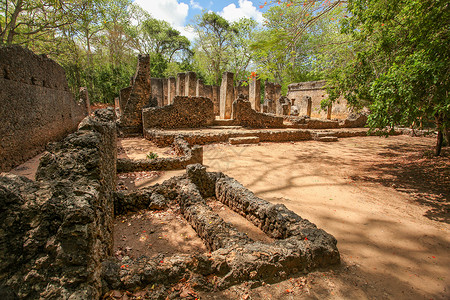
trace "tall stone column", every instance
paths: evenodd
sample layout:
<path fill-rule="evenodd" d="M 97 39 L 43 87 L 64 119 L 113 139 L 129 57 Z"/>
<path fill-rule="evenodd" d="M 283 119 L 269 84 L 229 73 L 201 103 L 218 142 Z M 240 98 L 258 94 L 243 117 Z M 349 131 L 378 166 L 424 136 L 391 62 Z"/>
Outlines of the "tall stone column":
<path fill-rule="evenodd" d="M 176 78 L 174 77 L 169 77 L 168 80 L 168 104 L 172 104 L 173 102 L 173 98 L 175 97 L 176 85 Z"/>
<path fill-rule="evenodd" d="M 185 96 L 192 96 L 190 97 L 196 96 L 197 81 L 197 77 L 195 72 L 187 72 L 185 76 Z"/>
<path fill-rule="evenodd" d="M 164 78 L 162 79 L 163 87 L 163 106 L 168 105 L 168 78 Z"/>
<path fill-rule="evenodd" d="M 212 96 L 211 100 L 213 101 L 214 107 L 214 112 L 215 116 L 219 116 L 220 114 L 220 87 L 218 86 L 212 86 Z"/>
<path fill-rule="evenodd" d="M 177 73 L 176 88 L 176 96 L 185 96 L 185 80 L 186 74 L 184 73 Z"/>
<path fill-rule="evenodd" d="M 303 101 L 306 107 L 306 115 L 309 117 L 311 117 L 312 107 L 312 100 L 310 96 L 303 96 Z"/>
<path fill-rule="evenodd" d="M 91 107 L 89 98 L 88 91 L 87 87 L 80 87 L 79 91 L 80 93 L 80 102 L 81 100 L 84 104 L 86 108 L 87 114 L 90 115 L 91 113 Z M 120 106 L 117 100 L 115 103 L 116 108 Z"/>
<path fill-rule="evenodd" d="M 224 72 L 223 74 L 222 81 L 220 89 L 220 118 L 223 119 L 230 119 L 231 117 L 232 109 L 232 105 L 234 98 L 234 73 L 230 72 Z"/>
<path fill-rule="evenodd" d="M 163 102 L 163 79 L 159 78 L 151 78 L 151 88 L 152 88 L 151 92 L 151 96 L 150 100 L 148 104 L 149 105 L 153 107 L 157 106 L 160 107 L 164 105 Z"/>
<path fill-rule="evenodd" d="M 261 108 L 261 92 L 260 79 L 256 79 L 254 78 L 249 81 L 249 100 L 251 104 L 252 109 L 257 110 L 255 111 L 260 112 Z"/>
<path fill-rule="evenodd" d="M 327 108 L 327 119 L 329 120 L 331 119 L 332 111 L 332 105 L 331 102 Z"/>
<path fill-rule="evenodd" d="M 205 85 L 204 84 L 202 80 L 201 79 L 197 79 L 196 92 L 196 97 L 205 97 L 204 92 Z"/>

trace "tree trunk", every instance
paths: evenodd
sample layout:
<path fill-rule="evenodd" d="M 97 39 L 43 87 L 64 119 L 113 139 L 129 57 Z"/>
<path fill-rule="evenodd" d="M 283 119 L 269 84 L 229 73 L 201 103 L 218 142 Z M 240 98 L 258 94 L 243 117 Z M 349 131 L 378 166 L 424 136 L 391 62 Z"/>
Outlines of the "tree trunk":
<path fill-rule="evenodd" d="M 437 140 L 435 154 L 435 156 L 440 156 L 443 142 L 443 134 L 442 129 L 438 129 Z"/>

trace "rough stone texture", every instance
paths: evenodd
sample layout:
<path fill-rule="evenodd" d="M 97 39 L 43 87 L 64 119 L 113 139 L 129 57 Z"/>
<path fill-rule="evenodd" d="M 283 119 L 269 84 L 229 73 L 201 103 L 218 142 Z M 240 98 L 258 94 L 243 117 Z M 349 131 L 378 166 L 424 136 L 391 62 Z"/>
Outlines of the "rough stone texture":
<path fill-rule="evenodd" d="M 299 116 L 299 111 L 298 106 L 294 105 L 293 106 L 292 104 L 291 109 L 290 115 L 293 116 Z"/>
<path fill-rule="evenodd" d="M 290 115 L 291 105 L 289 98 L 283 96 L 279 98 L 276 103 L 276 114 L 279 116 L 283 116 Z"/>
<path fill-rule="evenodd" d="M 167 158 L 145 159 L 136 160 L 125 158 L 121 158 L 117 160 L 117 173 L 126 172 L 148 171 L 157 170 L 168 170 L 185 169 L 189 164 L 203 163 L 203 147 L 196 145 L 192 147 L 180 137 L 174 139 L 173 148 L 180 157 L 172 158 Z"/>
<path fill-rule="evenodd" d="M 195 72 L 187 72 L 185 76 L 185 91 L 184 95 L 193 97 L 196 96 L 197 80 L 197 76 Z"/>
<path fill-rule="evenodd" d="M 131 88 L 128 99 L 125 99 L 125 103 L 123 105 L 122 114 L 120 120 L 119 125 L 124 131 L 137 133 L 142 132 L 142 108 L 147 105 L 152 94 L 152 89 L 150 71 L 150 59 L 148 55 L 139 55 L 136 74 L 134 75 Z"/>
<path fill-rule="evenodd" d="M 212 86 L 212 96 L 211 100 L 213 101 L 214 107 L 214 114 L 215 116 L 219 116 L 220 114 L 220 86 Z"/>
<path fill-rule="evenodd" d="M 124 88 L 119 91 L 119 100 L 120 112 L 123 113 L 124 108 L 127 102 L 131 92 L 132 88 L 131 86 Z"/>
<path fill-rule="evenodd" d="M 252 109 L 253 109 L 258 112 L 262 111 L 261 110 L 261 90 L 260 79 L 256 79 L 254 78 L 249 81 L 249 100 L 251 104 Z"/>
<path fill-rule="evenodd" d="M 163 101 L 162 106 L 167 105 L 169 104 L 168 99 L 169 80 L 168 78 L 164 78 L 162 79 L 163 89 Z"/>
<path fill-rule="evenodd" d="M 87 115 L 90 115 L 91 113 L 91 106 L 89 98 L 88 91 L 87 87 L 80 87 L 79 92 L 80 96 L 80 100 L 79 102 L 80 104 L 84 104 L 86 108 Z"/>
<path fill-rule="evenodd" d="M 51 141 L 59 140 L 71 132 L 75 131 L 79 122 L 87 115 L 86 105 L 85 101 L 75 101 L 73 96 L 69 91 L 63 68 L 53 61 L 43 56 L 39 56 L 30 51 L 17 46 L 0 47 L 0 118 L 1 122 L 0 131 L 0 171 L 7 171 L 20 164 L 43 151 L 46 144 Z"/>
<path fill-rule="evenodd" d="M 236 86 L 235 89 L 234 96 L 241 95 L 241 94 L 247 97 L 248 99 L 249 95 L 249 85 L 244 83 L 243 81 L 239 81 Z"/>
<path fill-rule="evenodd" d="M 196 97 L 201 97 L 212 98 L 205 95 L 205 86 L 203 80 L 199 78 L 200 79 L 197 79 L 195 94 Z"/>
<path fill-rule="evenodd" d="M 102 290 L 101 281 L 101 261 L 112 254 L 112 245 L 113 193 L 115 188 L 116 134 L 113 109 L 96 111 L 93 117 L 85 118 L 76 133 L 71 134 L 62 141 L 51 145 L 48 153 L 42 157 L 38 170 L 36 183 L 21 176 L 7 175 L 0 176 L 0 262 L 0 289 L 12 299 L 99 299 Z"/>
<path fill-rule="evenodd" d="M 262 112 L 265 113 L 276 114 L 276 102 L 273 100 L 265 98 L 262 108 Z"/>
<path fill-rule="evenodd" d="M 186 175 L 170 179 L 162 184 L 131 193 L 117 193 L 115 206 L 121 209 L 118 213 L 149 207 L 153 202 L 152 197 L 156 192 L 162 203 L 175 200 L 179 204 L 181 212 L 212 252 L 204 255 L 176 255 L 169 257 L 160 256 L 155 259 L 150 259 L 144 256 L 136 260 L 126 260 L 127 268 L 120 269 L 117 260 L 112 259 L 105 262 L 103 277 L 109 288 L 124 289 L 132 289 L 154 284 L 176 282 L 188 274 L 200 276 L 217 275 L 216 287 L 222 289 L 248 280 L 255 281 L 263 280 L 276 281 L 286 276 L 336 264 L 340 262 L 339 252 L 336 246 L 337 241 L 333 236 L 318 228 L 307 220 L 301 218 L 281 204 L 272 204 L 259 198 L 236 181 L 220 173 L 208 173 L 202 165 L 189 165 Z M 278 240 L 271 244 L 255 242 L 218 216 L 206 203 L 205 198 L 212 196 L 219 200 L 263 230 L 268 235 Z"/>
<path fill-rule="evenodd" d="M 169 77 L 168 80 L 168 104 L 172 104 L 173 102 L 173 98 L 175 97 L 176 85 L 176 78 L 174 77 Z"/>
<path fill-rule="evenodd" d="M 237 125 L 253 128 L 283 128 L 283 118 L 257 112 L 251 108 L 250 102 L 242 95 L 237 99 L 233 102 L 233 112 L 232 117 Z"/>
<path fill-rule="evenodd" d="M 151 78 L 151 96 L 149 101 L 146 105 L 154 107 L 155 106 L 164 106 L 164 91 L 163 80 L 165 79 L 159 78 Z M 153 105 L 151 104 L 155 103 L 158 105 Z"/>
<path fill-rule="evenodd" d="M 341 122 L 340 122 L 339 126 L 342 128 L 350 128 L 363 127 L 366 125 L 367 119 L 367 115 L 363 113 L 364 114 L 350 114 L 346 119 Z"/>
<path fill-rule="evenodd" d="M 328 95 L 325 88 L 326 81 L 312 81 L 308 82 L 294 83 L 288 86 L 288 90 L 287 95 L 290 99 L 295 99 L 299 106 L 301 116 L 302 115 L 307 115 L 306 110 L 305 112 L 306 107 L 300 106 L 300 102 L 304 96 L 310 96 L 312 100 L 312 112 L 311 117 L 320 118 L 324 118 L 327 116 L 327 112 L 322 110 L 320 104 L 322 100 L 328 98 Z M 333 118 L 344 119 L 348 116 L 349 112 L 347 105 L 347 101 L 343 98 L 339 98 L 337 102 L 334 103 L 331 113 Z"/>
<path fill-rule="evenodd" d="M 281 85 L 276 83 L 272 83 L 267 81 L 265 83 L 265 93 L 264 98 L 267 99 L 272 100 L 275 104 L 275 101 L 281 97 Z M 273 113 L 275 113 L 275 108 L 274 106 Z"/>
<path fill-rule="evenodd" d="M 305 115 L 309 117 L 311 117 L 312 111 L 312 100 L 310 96 L 306 95 L 302 97 L 300 104 L 301 105 L 300 108 L 302 111 L 306 111 Z"/>
<path fill-rule="evenodd" d="M 234 73 L 228 72 L 224 72 L 223 74 L 221 87 L 220 88 L 220 118 L 223 119 L 229 119 L 231 118 L 232 108 L 232 104 L 234 100 Z"/>
<path fill-rule="evenodd" d="M 234 145 L 243 144 L 258 144 L 260 141 L 259 137 L 236 137 L 234 138 L 230 138 L 229 140 L 230 144 Z"/>
<path fill-rule="evenodd" d="M 195 128 L 207 126 L 212 124 L 214 120 L 213 104 L 210 99 L 202 97 L 197 97 L 175 96 L 173 104 L 162 107 L 145 108 L 142 113 L 144 130 L 152 128 Z"/>
<path fill-rule="evenodd" d="M 176 84 L 176 90 L 175 95 L 178 96 L 185 96 L 185 86 L 186 74 L 184 73 L 177 73 Z"/>
<path fill-rule="evenodd" d="M 156 143 L 160 147 L 166 147 L 172 144 L 176 136 L 181 135 L 189 144 L 202 145 L 213 143 L 227 143 L 229 139 L 234 137 L 257 136 L 259 137 L 261 142 L 285 142 L 294 141 L 311 140 L 312 136 L 311 132 L 307 130 L 297 129 L 286 129 L 278 130 L 274 129 L 270 130 L 263 129 L 257 130 L 252 129 L 244 130 L 230 130 L 222 129 L 215 132 L 202 133 L 188 132 L 181 134 L 178 132 L 168 132 L 160 130 L 148 130 L 144 131 L 144 137 Z M 365 136 L 366 131 L 362 132 Z"/>

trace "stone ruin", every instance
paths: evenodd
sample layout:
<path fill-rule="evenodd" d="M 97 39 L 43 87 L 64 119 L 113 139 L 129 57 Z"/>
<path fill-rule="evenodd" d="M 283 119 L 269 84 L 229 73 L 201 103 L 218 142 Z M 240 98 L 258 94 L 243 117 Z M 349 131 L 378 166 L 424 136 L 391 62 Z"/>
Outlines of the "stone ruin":
<path fill-rule="evenodd" d="M 33 157 L 44 150 L 45 145 L 49 142 L 59 140 L 75 130 L 78 124 L 87 114 L 87 99 L 82 98 L 77 102 L 69 89 L 63 68 L 43 55 L 36 55 L 30 51 L 17 46 L 0 47 L 0 97 L 1 101 L 0 118 L 1 122 L 0 131 L 0 171 L 7 171 Z"/>
<path fill-rule="evenodd" d="M 192 72 L 165 79 L 150 78 L 148 56 L 141 55 L 129 88 L 122 89 L 115 109 L 97 110 L 85 118 L 88 96 L 84 90 L 81 94 L 82 101 L 75 103 L 67 91 L 65 81 L 54 82 L 38 73 L 17 78 L 34 78 L 31 83 L 44 83 L 43 88 L 23 81 L 19 88 L 36 94 L 36 101 L 49 102 L 42 95 L 64 100 L 65 109 L 70 108 L 69 129 L 79 123 L 78 130 L 56 143 L 50 143 L 40 161 L 35 181 L 10 174 L 0 174 L 0 233 L 0 297 L 6 299 L 97 299 L 113 290 L 130 290 L 150 288 L 157 297 L 165 298 L 171 286 L 182 280 L 195 279 L 201 289 L 220 290 L 248 280 L 256 285 L 266 282 L 277 282 L 289 276 L 339 264 L 340 258 L 334 237 L 280 204 L 272 204 L 257 197 L 235 180 L 222 173 L 207 172 L 203 165 L 203 144 L 229 141 L 239 145 L 241 139 L 260 141 L 295 141 L 321 138 L 325 134 L 328 139 L 354 135 L 354 132 L 340 131 L 329 133 L 304 130 L 311 128 L 336 128 L 361 126 L 365 121 L 364 116 L 353 116 L 342 123 L 291 115 L 295 101 L 279 95 L 280 86 L 267 84 L 266 95 L 274 112 L 269 114 L 260 112 L 260 81 L 253 79 L 248 86 L 233 87 L 233 73 L 225 73 L 221 87 L 207 86 Z M 133 212 L 155 210 L 164 211 L 173 207 L 186 222 L 190 224 L 209 252 L 165 255 L 118 258 L 113 253 L 114 218 Z M 117 158 L 117 133 L 124 135 L 140 133 L 160 146 L 171 145 L 179 157 L 136 160 Z M 157 185 L 135 191 L 117 190 L 116 173 L 186 168 L 186 173 Z M 274 242 L 254 241 L 215 213 L 208 202 L 212 199 L 218 201 L 249 221 Z M 238 130 L 219 129 L 213 133 L 179 132 L 183 128 L 207 128 L 222 125 L 246 127 Z M 3 83 L 15 85 L 15 67 L 3 67 Z M 56 74 L 64 75 L 58 67 L 54 67 Z M 55 64 L 44 58 L 42 64 Z M 218 113 L 226 119 L 217 121 Z M 44 112 L 51 116 L 54 110 Z M 53 125 L 37 123 L 44 127 Z"/>

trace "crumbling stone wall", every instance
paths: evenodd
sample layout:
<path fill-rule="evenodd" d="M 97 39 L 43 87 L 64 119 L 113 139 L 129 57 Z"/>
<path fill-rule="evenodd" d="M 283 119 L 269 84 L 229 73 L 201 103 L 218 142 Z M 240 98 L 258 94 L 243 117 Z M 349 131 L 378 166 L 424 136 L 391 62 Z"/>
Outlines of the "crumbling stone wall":
<path fill-rule="evenodd" d="M 273 204 L 257 197 L 250 191 L 233 179 L 221 173 L 209 173 L 204 166 L 197 164 L 187 166 L 186 175 L 172 178 L 159 185 L 132 192 L 117 192 L 115 199 L 116 212 L 120 213 L 153 207 L 162 208 L 172 201 L 177 202 L 183 215 L 211 251 L 210 254 L 162 256 L 155 258 L 141 257 L 137 260 L 130 259 L 126 261 L 126 269 L 118 266 L 124 262 L 113 258 L 105 262 L 103 277 L 109 289 L 134 289 L 159 283 L 168 284 L 177 282 L 187 274 L 201 276 L 216 275 L 215 288 L 222 289 L 246 281 L 274 281 L 284 279 L 288 276 L 340 263 L 340 257 L 336 239 L 307 220 L 300 217 L 281 204 Z M 276 239 L 274 243 L 268 244 L 254 241 L 217 215 L 208 205 L 205 198 L 214 197 L 249 220 L 264 231 L 267 235 Z"/>
<path fill-rule="evenodd" d="M 300 115 L 307 115 L 307 104 L 303 102 L 307 99 L 303 97 L 307 96 L 311 97 L 311 101 L 312 108 L 311 113 L 311 117 L 320 118 L 327 118 L 327 111 L 323 111 L 320 104 L 323 99 L 329 98 L 325 88 L 327 82 L 323 80 L 321 81 L 313 81 L 307 82 L 295 83 L 288 85 L 288 89 L 287 96 L 290 99 L 294 99 L 300 111 L 299 110 Z M 345 119 L 349 113 L 347 106 L 347 101 L 343 98 L 339 98 L 339 100 L 333 104 L 331 112 L 331 118 Z"/>
<path fill-rule="evenodd" d="M 146 105 L 156 106 L 157 104 L 152 97 L 152 89 L 150 71 L 150 57 L 147 55 L 139 55 L 137 69 L 132 81 L 131 89 L 128 91 L 121 92 L 122 112 L 119 122 L 119 126 L 124 133 L 142 133 L 142 108 Z M 122 96 L 129 96 L 126 98 L 122 98 Z"/>
<path fill-rule="evenodd" d="M 63 141 L 49 145 L 49 150 L 42 158 L 36 175 L 37 181 L 32 181 L 21 176 L 9 175 L 0 176 L 0 254 L 0 290 L 5 299 L 99 299 L 102 290 L 101 273 L 101 261 L 112 254 L 113 194 L 115 190 L 116 151 L 116 130 L 113 109 L 95 111 L 94 116 L 85 118 L 81 123 L 78 132 L 68 135 Z"/>
<path fill-rule="evenodd" d="M 142 113 L 144 131 L 151 128 L 193 128 L 204 127 L 212 124 L 214 120 L 213 102 L 210 99 L 202 97 L 198 97 L 176 96 L 172 104 L 162 107 L 155 107 L 145 108 Z"/>
<path fill-rule="evenodd" d="M 232 118 L 236 121 L 236 124 L 246 127 L 255 128 L 283 128 L 283 118 L 281 117 L 274 116 L 263 113 L 257 112 L 251 108 L 251 103 L 242 95 L 240 95 L 239 98 L 234 101 L 232 106 L 233 110 Z"/>
<path fill-rule="evenodd" d="M 0 47 L 0 138 L 0 171 L 7 171 L 40 153 L 48 142 L 59 140 L 71 132 L 75 131 L 79 122 L 87 115 L 86 103 L 75 100 L 69 89 L 63 68 L 54 61 L 43 56 L 39 56 L 30 51 L 17 46 Z"/>
<path fill-rule="evenodd" d="M 174 170 L 185 169 L 189 164 L 203 163 L 203 147 L 196 145 L 192 147 L 181 137 L 176 137 L 172 146 L 175 151 L 179 156 L 175 158 L 167 158 L 145 159 L 136 160 L 125 158 L 121 158 L 117 160 L 117 173 L 159 170 Z"/>

